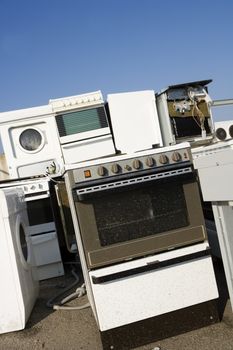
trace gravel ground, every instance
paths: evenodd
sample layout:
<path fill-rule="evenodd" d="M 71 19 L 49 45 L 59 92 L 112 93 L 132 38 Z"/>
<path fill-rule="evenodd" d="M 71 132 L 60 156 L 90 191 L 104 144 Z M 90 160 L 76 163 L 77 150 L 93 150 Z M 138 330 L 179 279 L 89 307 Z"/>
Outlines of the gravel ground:
<path fill-rule="evenodd" d="M 62 350 L 66 349 L 73 350 L 100 350 L 103 348 L 100 335 L 90 308 L 79 311 L 72 311 L 62 310 L 54 311 L 46 307 L 46 301 L 51 297 L 61 291 L 64 285 L 69 285 L 73 278 L 68 273 L 66 276 L 41 282 L 40 289 L 40 296 L 34 308 L 25 330 L 6 334 L 0 335 L 0 350 L 37 350 L 41 349 L 54 350 Z M 218 313 L 220 317 L 220 321 L 216 323 L 216 319 L 211 316 L 213 310 L 209 307 L 206 314 L 210 325 L 198 329 L 198 322 L 203 326 L 204 314 L 196 310 L 185 318 L 180 314 L 178 314 L 178 319 L 173 319 L 173 324 L 168 320 L 163 317 L 150 333 L 153 337 L 157 331 L 159 326 L 164 332 L 158 333 L 161 340 L 153 341 L 148 344 L 148 340 L 141 331 L 143 328 L 133 326 L 128 334 L 120 332 L 113 335 L 118 338 L 118 343 L 114 344 L 113 350 L 126 349 L 150 350 L 154 349 L 169 350 L 181 350 L 186 349 L 199 350 L 212 349 L 233 350 L 233 315 L 227 293 L 227 289 L 222 265 L 218 261 L 215 265 L 220 294 L 220 298 L 218 302 Z M 186 321 L 191 324 L 197 329 L 184 333 L 186 327 L 180 327 L 181 324 L 185 325 Z M 79 305 L 87 302 L 86 296 L 79 300 L 74 300 L 70 304 L 75 305 Z M 133 345 L 137 337 L 145 345 L 137 346 Z M 166 328 L 171 330 L 169 338 L 163 339 L 168 336 L 165 332 Z M 110 349 L 109 343 L 102 339 L 104 344 Z M 149 328 L 149 324 L 144 324 L 144 330 Z M 126 342 L 128 345 L 123 346 Z"/>

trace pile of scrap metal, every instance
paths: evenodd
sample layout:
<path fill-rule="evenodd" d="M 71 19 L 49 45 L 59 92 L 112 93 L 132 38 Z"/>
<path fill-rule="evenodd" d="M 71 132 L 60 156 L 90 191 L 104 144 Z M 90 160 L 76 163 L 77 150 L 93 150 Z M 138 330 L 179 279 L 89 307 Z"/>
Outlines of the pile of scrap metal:
<path fill-rule="evenodd" d="M 202 206 L 203 201 L 212 202 L 217 231 L 211 226 L 215 243 L 218 236 L 232 304 L 233 300 L 232 276 L 233 264 L 232 256 L 233 248 L 231 229 L 233 196 L 230 186 L 232 167 L 233 122 L 224 123 L 226 136 L 219 125 L 214 125 L 211 111 L 213 106 L 207 87 L 211 80 L 206 80 L 170 86 L 157 94 L 152 90 L 109 94 L 105 101 L 100 91 L 52 100 L 44 106 L 0 113 L 0 131 L 6 159 L 9 179 L 0 182 L 1 192 L 5 205 L 2 209 L 2 219 L 7 223 L 9 232 L 2 236 L 1 246 L 4 251 L 0 272 L 5 280 L 10 278 L 21 284 L 21 279 L 34 286 L 17 292 L 23 297 L 17 314 L 26 314 L 23 324 L 14 320 L 16 306 L 11 302 L 6 309 L 0 308 L 1 323 L 0 328 L 1 333 L 24 328 L 37 296 L 37 280 L 59 276 L 64 273 L 63 264 L 67 257 L 75 257 L 80 259 L 87 295 L 98 326 L 102 332 L 186 308 L 216 300 L 218 293 Z M 5 269 L 7 259 L 15 264 L 14 272 Z M 18 198 L 19 206 L 10 209 L 12 198 Z M 1 295 L 1 304 L 9 297 L 4 289 Z M 6 244 L 11 245 L 11 251 L 6 252 Z M 11 242 L 6 241 L 5 235 L 11 236 Z M 12 315 L 7 313 L 12 304 Z"/>

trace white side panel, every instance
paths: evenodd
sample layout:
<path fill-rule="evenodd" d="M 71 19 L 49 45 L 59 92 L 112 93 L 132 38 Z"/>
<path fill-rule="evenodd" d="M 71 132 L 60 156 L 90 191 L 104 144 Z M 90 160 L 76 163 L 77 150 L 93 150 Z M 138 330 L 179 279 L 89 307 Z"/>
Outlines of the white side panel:
<path fill-rule="evenodd" d="M 233 167 L 233 141 L 228 141 L 223 143 L 219 142 L 212 145 L 213 146 L 204 147 L 196 149 L 192 149 L 194 167 L 198 170 L 198 174 L 200 179 L 202 193 L 205 201 L 226 201 L 233 200 L 233 189 L 232 185 Z"/>
<path fill-rule="evenodd" d="M 171 123 L 168 110 L 166 93 L 161 94 L 161 95 L 156 97 L 157 106 L 158 114 L 161 130 L 163 142 L 164 146 L 167 146 L 172 145 L 176 143 L 176 140 L 174 135 L 172 131 Z"/>
<path fill-rule="evenodd" d="M 146 91 L 131 92 L 115 94 L 109 94 L 107 98 L 108 100 L 109 108 L 116 148 L 123 153 L 131 153 L 152 148 L 153 145 L 162 146 L 162 140 L 156 106 L 155 101 L 155 96 L 154 91 L 150 90 Z"/>
<path fill-rule="evenodd" d="M 34 261 L 33 253 L 31 247 L 31 239 L 27 235 L 27 227 L 28 223 L 25 203 L 23 201 L 23 192 L 17 189 L 0 190 L 0 223 L 1 227 L 0 244 L 0 274 L 1 278 L 0 299 L 0 333 L 2 333 L 19 330 L 24 328 L 33 307 L 38 294 L 38 282 L 35 278 L 33 265 Z M 20 236 L 23 228 L 25 232 L 25 237 L 27 244 L 27 262 L 25 259 L 20 242 Z"/>
<path fill-rule="evenodd" d="M 47 265 L 42 265 L 37 267 L 37 273 L 38 279 L 39 281 L 48 279 L 56 277 L 63 276 L 64 274 L 64 270 L 62 262 L 58 262 L 54 263 L 51 263 Z"/>
<path fill-rule="evenodd" d="M 0 301 L 0 334 L 14 330 L 18 330 L 24 328 L 23 322 L 21 316 L 22 293 L 20 289 L 19 281 L 17 278 L 17 263 L 13 253 L 14 247 L 10 237 L 7 237 L 8 233 L 3 221 L 2 216 L 0 219 L 1 230 L 0 259 L 0 274 L 1 278 Z"/>
<path fill-rule="evenodd" d="M 217 298 L 218 294 L 212 262 L 211 257 L 203 257 L 198 259 L 192 260 L 174 265 L 167 268 L 163 268 L 142 273 L 100 284 L 92 284 L 92 288 L 98 317 L 99 327 L 101 331 L 107 330 L 152 317 L 204 302 Z M 191 250 L 184 248 L 176 251 L 157 255 L 127 263 L 105 268 L 90 272 L 90 277 L 95 276 L 95 277 L 104 276 L 120 270 L 127 270 L 141 266 L 145 266 L 150 263 L 156 260 L 162 261 L 176 256 L 185 252 L 190 254 Z M 196 249 L 202 245 L 196 245 Z"/>
<path fill-rule="evenodd" d="M 83 141 L 75 142 L 68 144 L 62 145 L 62 150 L 65 162 L 65 164 L 71 164 L 101 157 L 113 155 L 115 154 L 115 150 L 111 134 L 106 136 L 98 137 L 90 139 Z"/>
<path fill-rule="evenodd" d="M 212 206 L 217 230 L 220 248 L 225 272 L 232 309 L 233 311 L 233 207 L 231 207 L 226 204 L 214 202 Z"/>
<path fill-rule="evenodd" d="M 32 243 L 32 247 L 35 258 L 35 263 L 38 269 L 38 280 L 64 275 L 63 265 L 61 260 L 61 256 L 56 232 L 52 232 L 48 233 L 34 236 L 31 236 Z"/>
<path fill-rule="evenodd" d="M 205 201 L 228 201 L 233 199 L 233 188 L 232 184 L 233 176 L 232 178 L 233 172 L 233 163 L 219 167 L 217 166 L 208 168 L 198 169 L 198 173 L 201 185 L 202 194 Z"/>

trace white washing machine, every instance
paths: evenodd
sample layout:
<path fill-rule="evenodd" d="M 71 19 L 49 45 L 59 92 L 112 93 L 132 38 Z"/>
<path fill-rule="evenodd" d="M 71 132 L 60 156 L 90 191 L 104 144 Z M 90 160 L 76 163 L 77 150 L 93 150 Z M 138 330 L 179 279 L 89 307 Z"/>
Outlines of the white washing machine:
<path fill-rule="evenodd" d="M 0 113 L 0 127 L 1 139 L 7 162 L 10 178 L 21 178 L 40 175 L 44 175 L 48 172 L 49 174 L 59 176 L 63 171 L 64 163 L 54 116 L 51 106 L 42 106 Z"/>
<path fill-rule="evenodd" d="M 1 280 L 0 297 L 0 333 L 4 333 L 24 329 L 38 295 L 39 288 L 31 245 L 31 239 L 28 235 L 28 220 L 25 201 L 23 193 L 21 189 L 12 189 L 4 189 L 0 190 L 0 225 L 1 229 L 0 240 L 0 276 Z"/>

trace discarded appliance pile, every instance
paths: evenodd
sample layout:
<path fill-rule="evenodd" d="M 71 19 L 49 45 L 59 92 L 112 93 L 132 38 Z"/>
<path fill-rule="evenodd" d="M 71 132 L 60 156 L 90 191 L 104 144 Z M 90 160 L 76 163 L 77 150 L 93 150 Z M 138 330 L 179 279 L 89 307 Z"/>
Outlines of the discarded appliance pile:
<path fill-rule="evenodd" d="M 224 159 L 230 159 L 232 150 L 231 141 L 224 145 L 217 139 L 210 108 L 212 103 L 206 87 L 212 80 L 207 80 L 171 86 L 156 94 L 154 90 L 109 94 L 105 102 L 100 91 L 53 100 L 44 106 L 15 111 L 0 113 L 0 132 L 11 179 L 0 183 L 2 200 L 2 218 L 6 232 L 1 237 L 2 262 L 1 273 L 3 280 L 16 280 L 19 288 L 15 293 L 11 298 L 12 313 L 0 306 L 0 333 L 24 328 L 37 296 L 37 280 L 58 276 L 64 273 L 62 262 L 65 250 L 78 255 L 80 260 L 89 301 L 100 331 L 105 331 L 191 306 L 217 299 L 218 293 L 204 220 L 195 166 L 199 173 L 204 200 L 214 201 L 214 212 L 222 210 L 222 201 L 226 200 L 228 204 L 233 200 L 232 196 L 222 197 L 220 188 L 216 185 L 216 197 L 209 197 L 206 192 L 213 193 L 212 188 L 206 190 L 209 169 L 212 165 L 211 157 L 224 153 Z M 3 289 L 0 303 L 6 303 L 7 295 Z M 14 270 L 6 269 L 6 261 L 14 265 Z M 212 184 L 215 188 L 214 172 L 210 170 Z M 232 217 L 229 207 L 226 214 L 230 221 Z M 229 276 L 233 265 L 232 260 L 228 265 Z M 11 206 L 16 197 L 20 205 Z M 24 322 L 15 320 L 24 314 Z M 227 261 L 228 253 L 224 250 L 223 258 Z M 208 168 L 204 163 L 209 158 Z M 217 223 L 218 233 L 222 229 Z M 229 241 L 229 245 L 233 249 L 233 242 Z M 214 166 L 221 173 L 221 167 Z"/>

